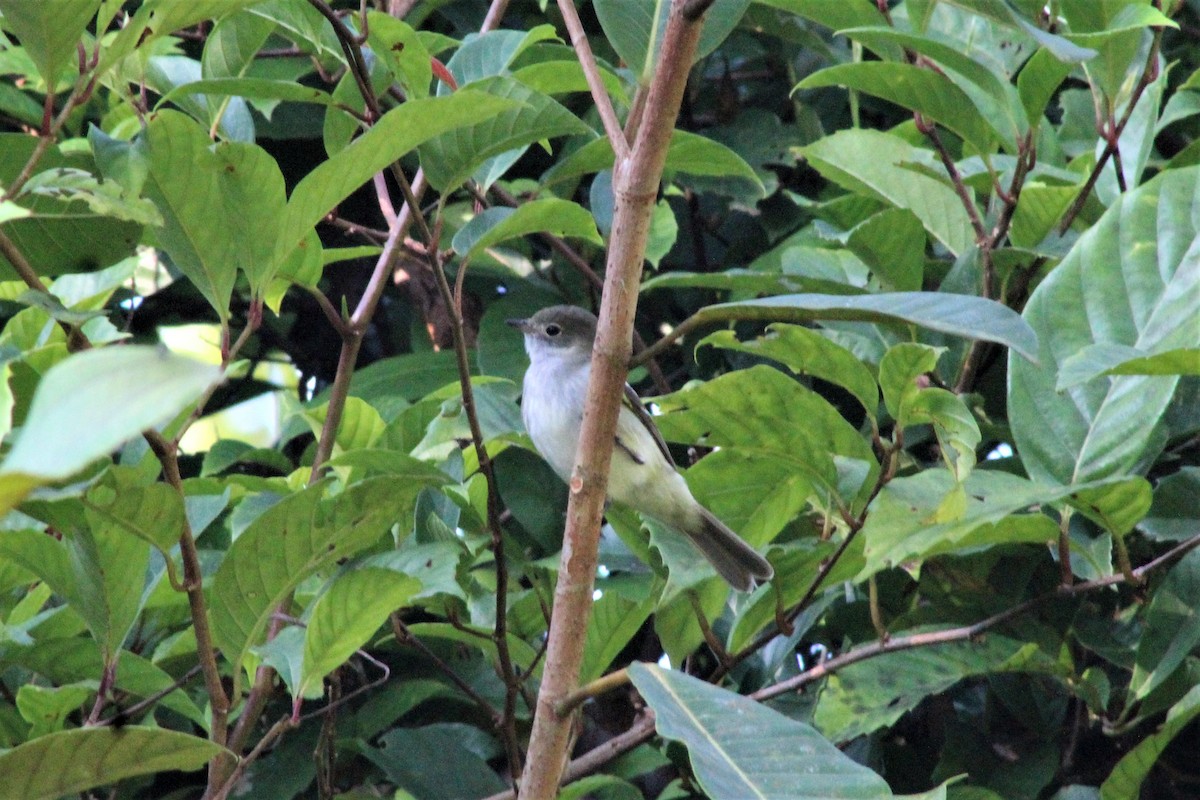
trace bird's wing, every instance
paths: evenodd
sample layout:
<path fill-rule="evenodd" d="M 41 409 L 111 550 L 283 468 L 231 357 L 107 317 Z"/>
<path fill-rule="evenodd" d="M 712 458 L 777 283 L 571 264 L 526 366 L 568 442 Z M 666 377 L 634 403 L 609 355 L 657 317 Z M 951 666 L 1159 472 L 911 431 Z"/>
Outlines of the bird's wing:
<path fill-rule="evenodd" d="M 641 399 L 632 387 L 627 382 L 624 386 L 624 404 L 636 416 L 638 420 L 650 433 L 662 455 L 672 467 L 676 467 L 666 443 L 650 415 L 645 408 Z"/>

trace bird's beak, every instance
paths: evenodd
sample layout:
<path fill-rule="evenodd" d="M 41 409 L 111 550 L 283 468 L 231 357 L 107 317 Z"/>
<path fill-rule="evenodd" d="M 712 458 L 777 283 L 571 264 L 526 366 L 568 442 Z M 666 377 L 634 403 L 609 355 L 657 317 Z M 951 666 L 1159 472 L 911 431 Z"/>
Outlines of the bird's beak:
<path fill-rule="evenodd" d="M 529 319 L 512 318 L 514 319 L 507 319 L 506 324 L 515 328 L 523 332 L 528 332 L 529 328 Z"/>

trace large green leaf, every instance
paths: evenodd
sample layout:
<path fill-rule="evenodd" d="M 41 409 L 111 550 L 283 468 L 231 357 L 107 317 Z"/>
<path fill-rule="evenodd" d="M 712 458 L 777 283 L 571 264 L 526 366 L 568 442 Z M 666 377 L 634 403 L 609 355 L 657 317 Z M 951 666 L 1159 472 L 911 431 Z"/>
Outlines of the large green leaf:
<path fill-rule="evenodd" d="M 126 778 L 174 770 L 191 771 L 199 769 L 225 750 L 209 741 L 183 733 L 157 728 L 128 726 L 123 728 L 106 727 L 88 728 L 57 732 L 33 740 L 0 754 L 0 783 L 6 795 L 23 800 L 50 800 L 115 783 Z"/>
<path fill-rule="evenodd" d="M 1173 566 L 1163 582 L 1156 590 L 1145 613 L 1145 627 L 1138 643 L 1136 660 L 1129 688 L 1133 700 L 1143 699 L 1171 675 L 1200 641 L 1200 551 L 1192 550 Z"/>
<path fill-rule="evenodd" d="M 1100 787 L 1100 800 L 1136 800 L 1144 795 L 1141 790 L 1142 783 L 1170 742 L 1200 714 L 1200 686 L 1193 686 L 1190 691 L 1169 710 L 1165 721 L 1160 728 L 1143 739 L 1119 761 L 1109 776 Z"/>
<path fill-rule="evenodd" d="M 892 796 L 883 778 L 851 760 L 810 726 L 791 719 L 745 697 L 705 683 L 688 675 L 636 662 L 628 668 L 633 683 L 655 713 L 656 727 L 661 736 L 681 742 L 687 747 L 696 777 L 708 796 L 716 800 L 743 800 L 750 797 L 776 800 L 799 800 L 837 798 L 883 798 Z"/>
<path fill-rule="evenodd" d="M 666 1 L 650 2 L 643 0 L 596 0 L 593 5 L 604 32 L 613 48 L 641 83 L 648 83 L 656 62 L 670 10 L 674 4 Z M 712 4 L 704 15 L 703 27 L 695 56 L 697 60 L 707 55 L 717 48 L 737 25 L 750 4 L 750 0 L 728 0 Z"/>
<path fill-rule="evenodd" d="M 37 273 L 42 276 L 61 275 L 65 273 L 91 271 L 98 265 L 112 264 L 132 254 L 143 227 L 135 222 L 119 222 L 92 211 L 85 199 L 63 199 L 49 193 L 21 195 L 20 204 L 6 203 L 0 215 L 5 232 Z M 0 133 L 0 184 L 9 185 L 26 166 L 40 139 L 21 133 Z M 36 167 L 44 171 L 66 168 L 92 173 L 96 166 L 86 152 L 74 151 L 64 152 L 52 145 L 43 154 Z M 0 256 L 0 265 L 4 265 L 6 275 L 16 276 L 6 258 Z M 120 179 L 121 189 L 129 191 L 137 188 Z"/>
<path fill-rule="evenodd" d="M 255 144 L 233 142 L 211 143 L 204 128 L 188 117 L 170 110 L 159 112 L 147 127 L 149 174 L 145 184 L 146 194 L 155 204 L 165 223 L 156 231 L 161 244 L 177 267 L 188 277 L 223 320 L 228 318 L 230 299 L 238 268 L 246 269 L 254 290 L 260 293 L 277 266 L 274 254 L 284 206 L 283 176 L 273 158 Z"/>
<path fill-rule="evenodd" d="M 420 581 L 389 569 L 368 567 L 354 570 L 340 576 L 314 604 L 305 634 L 303 665 L 297 695 L 313 698 L 321 696 L 323 678 L 343 663 L 375 633 L 389 614 L 403 606 L 421 587 Z"/>
<path fill-rule="evenodd" d="M 939 65 L 944 74 L 961 90 L 966 93 L 985 123 L 991 125 L 1002 141 L 1011 145 L 1028 127 L 1017 91 L 1010 81 L 1011 76 L 993 69 L 981 58 L 977 59 L 975 53 L 965 52 L 951 43 L 931 36 L 920 35 L 888 26 L 872 26 L 839 31 L 844 35 L 869 47 L 884 57 L 898 46 L 904 47 L 907 51 L 919 53 Z"/>
<path fill-rule="evenodd" d="M 980 297 L 934 292 L 902 292 L 851 296 L 816 294 L 785 295 L 711 305 L 694 315 L 695 324 L 734 319 L 800 323 L 827 320 L 845 320 L 914 325 L 951 335 L 1000 343 L 1027 359 L 1036 359 L 1038 337 L 1026 322 L 1008 307 Z"/>
<path fill-rule="evenodd" d="M 622 592 L 612 590 L 604 592 L 594 604 L 588 622 L 587 634 L 580 674 L 580 683 L 586 683 L 600 677 L 619 655 L 654 610 L 657 599 L 653 593 L 647 592 L 644 598 L 632 599 Z"/>
<path fill-rule="evenodd" d="M 287 210 L 276 253 L 276 260 L 281 261 L 299 245 L 312 227 L 326 214 L 379 171 L 430 138 L 446 132 L 474 125 L 514 108 L 512 100 L 467 89 L 448 97 L 411 100 L 383 115 L 371 129 L 305 176 L 294 189 L 287 205 Z"/>
<path fill-rule="evenodd" d="M 688 131 L 675 130 L 672 134 L 664 169 L 699 177 L 710 177 L 733 181 L 746 186 L 749 193 L 762 198 L 766 193 L 762 182 L 753 169 L 737 152 L 717 141 Z M 606 137 L 600 137 L 585 144 L 560 160 L 541 177 L 542 184 L 549 184 L 586 174 L 612 169 L 615 160 L 611 144 Z"/>
<path fill-rule="evenodd" d="M 850 665 L 833 675 L 821 693 L 814 716 L 814 724 L 833 741 L 847 741 L 891 724 L 927 697 L 945 691 L 962 679 L 973 676 L 1006 672 L 1038 672 L 1061 673 L 1063 668 L 1054 659 L 1038 650 L 1038 646 L 991 633 L 977 640 L 950 643 L 895 652 Z"/>
<path fill-rule="evenodd" d="M 213 579 L 210 610 L 215 641 L 240 675 L 240 665 L 247 651 L 262 636 L 267 620 L 284 597 L 309 575 L 378 541 L 387 526 L 397 522 L 406 533 L 417 496 L 426 482 L 388 478 L 369 479 L 333 496 L 326 496 L 330 484 L 323 483 L 286 497 L 257 518 L 233 543 Z"/>
<path fill-rule="evenodd" d="M 67 63 L 75 57 L 76 47 L 100 4 L 100 0 L 56 0 L 52 2 L 27 2 L 23 0 L 0 0 L 0 12 L 3 16 L 3 27 L 18 37 L 22 46 L 37 66 L 49 92 L 53 93 L 59 84 L 60 75 Z"/>
<path fill-rule="evenodd" d="M 1121 345 L 1149 353 L 1200 346 L 1200 292 L 1195 291 L 1200 282 L 1200 167 L 1170 171 L 1122 197 L 1076 243 L 1061 264 L 1037 287 L 1023 315 L 1039 336 L 1039 367 L 1009 355 L 1009 420 L 1022 463 L 1031 477 L 1063 483 L 1078 482 L 1144 469 L 1166 443 L 1158 422 L 1174 395 L 1178 377 L 1167 375 L 1102 376 L 1060 392 L 1056 388 L 1064 363 L 1091 345 Z"/>
<path fill-rule="evenodd" d="M 125 346 L 94 349 L 73 355 L 52 368 L 40 382 L 21 433 L 0 469 L 3 474 L 21 474 L 41 482 L 69 477 L 94 460 L 110 453 L 129 439 L 174 417 L 222 375 L 219 369 L 149 346 Z"/>
<path fill-rule="evenodd" d="M 807 18 L 835 31 L 862 26 L 882 25 L 886 20 L 875 5 L 864 3 L 848 3 L 835 0 L 758 0 L 762 3 Z"/>
<path fill-rule="evenodd" d="M 808 328 L 796 325 L 774 324 L 769 327 L 767 335 L 740 343 L 732 331 L 719 331 L 698 342 L 697 347 L 705 345 L 744 352 L 778 361 L 795 373 L 810 375 L 841 386 L 851 393 L 871 418 L 875 417 L 879 401 L 879 393 L 876 382 L 869 369 L 846 349 Z"/>
<path fill-rule="evenodd" d="M 1152 354 L 1128 346 L 1107 344 L 1094 344 L 1067 358 L 1060 367 L 1056 390 L 1062 391 L 1098 377 L 1116 375 L 1200 375 L 1200 348 L 1179 348 L 1157 352 Z"/>
<path fill-rule="evenodd" d="M 929 161 L 933 154 L 918 149 L 893 134 L 863 129 L 839 131 L 804 148 L 804 156 L 823 176 L 852 192 L 880 200 L 896 207 L 910 210 L 920 219 L 926 230 L 957 256 L 967 252 L 975 245 L 975 235 L 961 200 L 951 187 L 940 180 L 904 166 Z"/>
<path fill-rule="evenodd" d="M 979 153 L 990 153 L 999 139 L 996 131 L 966 93 L 943 74 L 913 65 L 874 61 L 833 66 L 809 76 L 797 85 L 796 89 L 812 89 L 831 86 L 842 86 L 882 98 L 936 121 L 962 138 Z"/>
<path fill-rule="evenodd" d="M 452 94 L 452 98 L 468 93 L 506 103 L 498 112 L 480 116 L 468 126 L 457 125 L 441 127 L 432 132 L 452 131 L 435 137 L 425 136 L 419 149 L 425 174 L 433 187 L 443 191 L 457 187 L 488 159 L 522 148 L 540 140 L 567 135 L 592 135 L 592 129 L 563 106 L 547 96 L 538 93 L 509 77 L 496 77 L 473 83 L 469 89 Z"/>
<path fill-rule="evenodd" d="M 452 243 L 454 249 L 465 261 L 473 258 L 484 250 L 505 241 L 538 232 L 545 232 L 562 237 L 577 237 L 598 245 L 603 243 L 591 214 L 578 204 L 557 198 L 546 198 L 528 202 L 515 209 L 499 207 L 488 209 L 475 216 L 455 234 Z"/>
<path fill-rule="evenodd" d="M 762 452 L 787 461 L 826 490 L 841 495 L 833 459 L 835 454 L 870 466 L 870 472 L 878 468 L 870 448 L 863 438 L 827 401 L 780 371 L 763 364 L 721 376 L 709 382 L 654 400 L 663 414 L 655 419 L 667 440 L 735 448 L 745 452 Z M 861 485 L 848 486 L 849 498 L 856 494 Z M 864 480 L 869 472 L 865 468 L 857 478 Z"/>
<path fill-rule="evenodd" d="M 1072 487 L 1032 482 L 1007 473 L 977 470 L 969 474 L 955 503 L 945 502 L 951 492 L 960 492 L 951 473 L 931 469 L 891 481 L 875 499 L 861 535 L 866 539 L 866 564 L 858 579 L 911 559 L 991 544 L 1023 542 L 1049 542 L 1056 538 L 1058 527 L 1047 515 L 1018 513 L 1035 506 L 1071 502 L 1076 495 L 1085 496 L 1088 502 L 1111 513 L 1110 505 L 1126 501 L 1129 483 L 1142 483 L 1141 479 L 1113 479 Z"/>

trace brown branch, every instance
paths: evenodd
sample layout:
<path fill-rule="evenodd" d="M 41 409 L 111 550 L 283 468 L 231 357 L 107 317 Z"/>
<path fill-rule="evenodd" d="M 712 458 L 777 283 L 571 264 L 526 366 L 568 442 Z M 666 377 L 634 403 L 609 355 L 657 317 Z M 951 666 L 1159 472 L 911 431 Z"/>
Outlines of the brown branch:
<path fill-rule="evenodd" d="M 390 616 L 393 633 L 398 643 L 408 645 L 418 650 L 436 666 L 453 684 L 476 704 L 492 719 L 494 723 L 498 728 L 504 715 L 460 676 L 442 659 L 426 645 L 413 634 L 394 611 Z"/>
<path fill-rule="evenodd" d="M 558 0 L 558 6 L 569 34 L 572 46 L 575 50 L 589 88 L 595 106 L 615 155 L 617 163 L 630 156 L 629 141 L 623 131 L 603 82 L 593 53 L 574 4 L 573 0 Z"/>
<path fill-rule="evenodd" d="M 555 705 L 577 688 L 598 557 L 598 533 L 603 513 L 617 418 L 628 368 L 636 304 L 652 209 L 702 25 L 682 15 L 683 3 L 675 0 L 670 10 L 659 65 L 653 76 L 646 103 L 646 116 L 628 157 L 616 159 L 613 179 L 615 211 L 602 301 L 576 461 L 572 474 L 561 564 L 557 583 L 546 660 L 520 793 L 525 800 L 548 800 L 556 795 L 570 740 L 571 722 L 556 715 Z"/>
<path fill-rule="evenodd" d="M 126 708 L 120 709 L 111 717 L 96 722 L 94 727 L 102 727 L 114 725 L 120 725 L 134 718 L 143 712 L 150 709 L 168 695 L 184 686 L 203 670 L 201 665 L 197 664 L 189 669 L 185 674 L 163 689 Z"/>
<path fill-rule="evenodd" d="M 915 114 L 916 126 L 932 143 L 950 179 L 955 192 L 968 215 L 978 243 L 985 241 L 987 235 L 983 221 L 973 198 L 953 160 L 941 139 L 934 124 L 920 115 Z"/>
<path fill-rule="evenodd" d="M 461 314 L 446 276 L 440 256 L 437 235 L 429 230 L 410 188 L 402 181 L 407 203 L 422 230 L 427 236 L 427 257 L 450 322 L 464 410 L 480 471 L 484 476 L 487 488 L 487 521 L 492 540 L 492 548 L 496 564 L 496 615 L 493 638 L 497 651 L 500 676 L 505 686 L 505 705 L 500 727 L 511 772 L 515 775 L 521 771 L 523 759 L 516 731 L 516 699 L 519 693 L 519 682 L 509 649 L 507 619 L 508 572 L 504 547 L 503 532 L 499 519 L 499 493 L 492 462 L 488 454 L 476 407 L 471 380 L 469 359 Z M 461 264 L 460 275 L 465 271 L 466 265 Z"/>
<path fill-rule="evenodd" d="M 227 722 L 230 709 L 230 700 L 222 684 L 203 591 L 203 577 L 198 552 L 189 521 L 185 518 L 182 523 L 179 541 L 184 570 L 184 584 L 187 594 L 196 641 L 197 657 L 200 664 L 210 705 L 210 742 L 225 747 L 228 736 Z M 142 435 L 159 462 L 165 479 L 180 495 L 184 494 L 178 462 L 177 445 L 166 440 L 158 431 L 148 430 Z M 208 795 L 226 780 L 234 766 L 226 754 L 220 754 L 209 762 Z"/>
<path fill-rule="evenodd" d="M 1050 591 L 971 625 L 946 630 L 892 638 L 886 642 L 876 642 L 835 657 L 789 679 L 749 695 L 753 699 L 763 701 L 797 689 L 836 672 L 852 664 L 897 651 L 957 641 L 969 640 L 1040 605 L 1062 597 L 1068 597 L 1123 583 L 1126 577 L 1118 573 L 1096 580 Z M 654 733 L 654 717 L 652 711 L 628 730 L 570 762 L 564 773 L 564 784 L 577 780 L 650 739 Z M 1196 535 L 1132 572 L 1139 583 L 1150 573 L 1175 561 L 1200 544 L 1200 535 Z M 515 793 L 505 792 L 489 796 L 484 800 L 515 800 Z"/>
<path fill-rule="evenodd" d="M 1162 27 L 1152 27 L 1153 37 L 1146 65 L 1131 94 L 1130 99 L 1120 120 L 1110 127 L 1101 122 L 1099 126 L 1108 128 L 1108 135 L 1104 136 L 1106 144 L 1083 186 L 1061 221 L 1058 230 L 1060 235 L 1066 232 L 1082 210 L 1109 158 L 1117 154 L 1119 139 L 1144 91 L 1159 76 L 1158 60 L 1162 34 Z"/>

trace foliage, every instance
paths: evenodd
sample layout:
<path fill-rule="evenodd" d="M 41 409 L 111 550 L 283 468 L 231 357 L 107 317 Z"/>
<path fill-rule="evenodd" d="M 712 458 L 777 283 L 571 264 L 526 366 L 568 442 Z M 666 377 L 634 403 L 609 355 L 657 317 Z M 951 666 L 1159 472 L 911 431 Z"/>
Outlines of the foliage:
<path fill-rule="evenodd" d="M 592 53 L 570 47 L 571 4 L 480 2 L 329 4 L 320 0 L 0 1 L 0 748 L 0 785 L 24 799 L 110 788 L 120 797 L 505 797 L 521 768 L 543 678 L 559 664 L 546 654 L 567 492 L 533 450 L 519 416 L 522 340 L 504 321 L 561 302 L 595 307 L 623 193 L 612 136 L 646 106 L 675 4 L 596 0 L 580 9 Z M 1200 209 L 1200 3 L 1140 0 L 838 0 L 718 0 L 707 13 L 675 132 L 662 131 L 663 189 L 645 200 L 648 231 L 632 372 L 698 499 L 769 558 L 777 578 L 747 594 L 734 593 L 672 532 L 613 506 L 603 528 L 579 692 L 547 700 L 583 716 L 562 797 L 1104 797 L 1164 796 L 1196 781 L 1200 671 Z"/>

